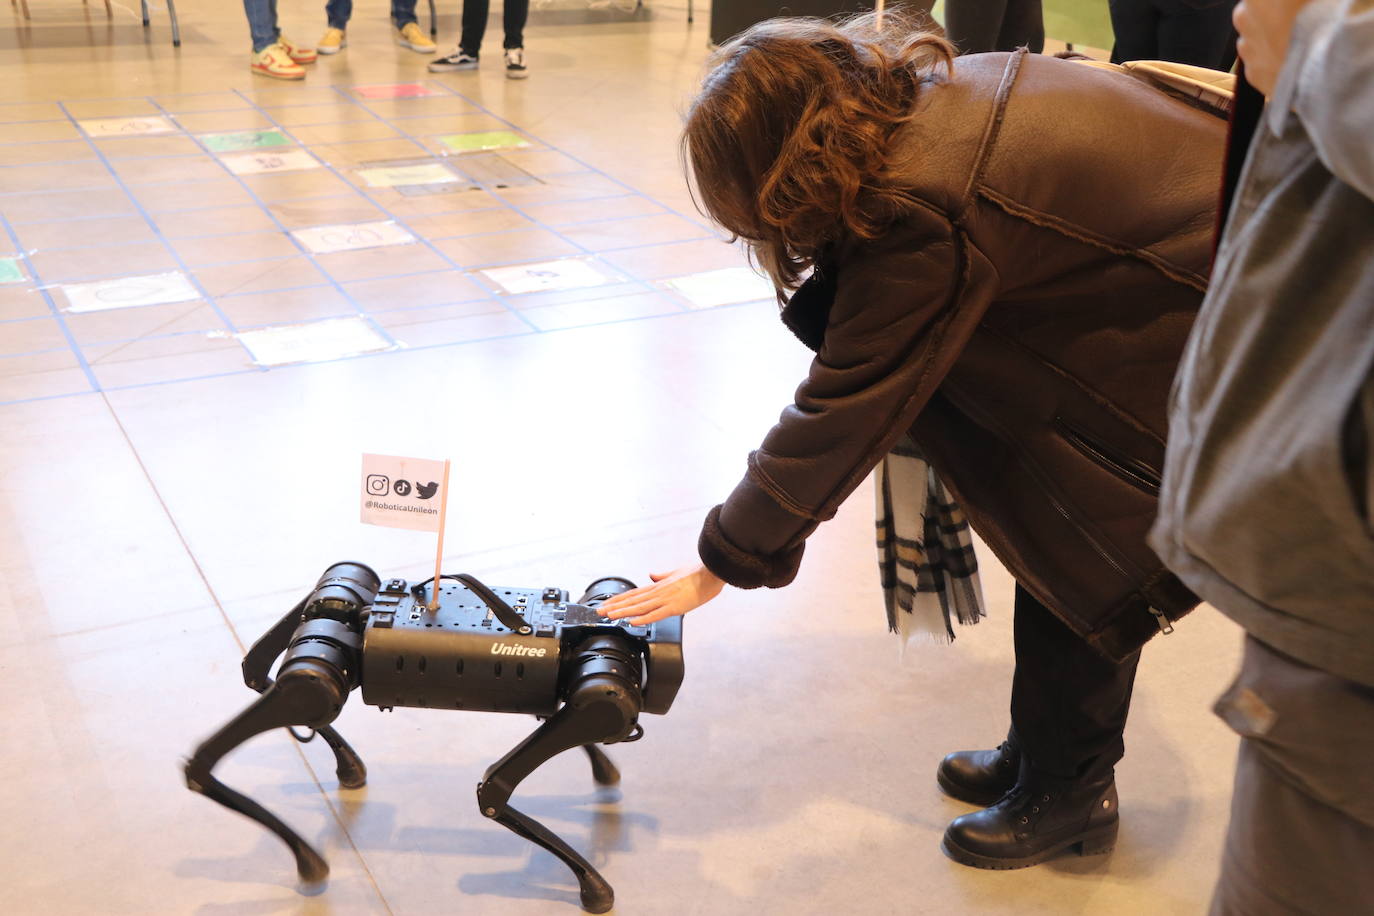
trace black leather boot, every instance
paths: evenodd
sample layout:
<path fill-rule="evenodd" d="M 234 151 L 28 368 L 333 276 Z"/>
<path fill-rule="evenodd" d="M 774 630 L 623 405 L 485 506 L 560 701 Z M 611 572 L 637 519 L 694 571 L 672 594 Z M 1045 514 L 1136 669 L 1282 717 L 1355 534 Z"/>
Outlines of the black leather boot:
<path fill-rule="evenodd" d="M 993 750 L 961 751 L 949 754 L 942 761 L 937 771 L 937 781 L 942 790 L 953 798 L 983 807 L 993 804 L 1015 785 L 1021 760 L 1021 750 L 1013 731 L 1003 743 Z"/>
<path fill-rule="evenodd" d="M 945 854 L 959 863 L 984 869 L 1014 869 L 1038 864 L 1073 846 L 1080 855 L 1107 853 L 1114 847 L 1119 825 L 1117 794 L 1112 773 L 1075 779 L 1056 778 L 1034 772 L 1024 761 L 1016 786 L 991 807 L 956 818 L 947 829 L 942 845 Z"/>

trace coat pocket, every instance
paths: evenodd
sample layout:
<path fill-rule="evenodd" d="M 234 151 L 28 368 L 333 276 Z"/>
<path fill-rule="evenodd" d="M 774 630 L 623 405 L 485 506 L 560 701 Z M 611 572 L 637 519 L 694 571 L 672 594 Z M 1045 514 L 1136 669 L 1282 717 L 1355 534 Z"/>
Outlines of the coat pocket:
<path fill-rule="evenodd" d="M 1374 433 L 1374 370 L 1370 371 L 1349 405 L 1341 432 L 1341 453 L 1343 469 L 1355 511 L 1369 528 L 1374 532 L 1374 464 L 1371 460 L 1371 437 Z"/>
<path fill-rule="evenodd" d="M 1158 497 L 1162 479 L 1161 472 L 1148 463 L 1106 443 L 1100 438 L 1060 416 L 1056 416 L 1053 422 L 1054 429 L 1067 443 L 1083 456 L 1126 483 L 1153 497 Z"/>

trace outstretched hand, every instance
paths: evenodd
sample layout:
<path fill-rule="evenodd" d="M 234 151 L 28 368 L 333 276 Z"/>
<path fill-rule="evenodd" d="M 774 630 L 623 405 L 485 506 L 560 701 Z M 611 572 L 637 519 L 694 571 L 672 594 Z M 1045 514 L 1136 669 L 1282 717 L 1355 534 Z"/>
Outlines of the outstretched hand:
<path fill-rule="evenodd" d="M 604 602 L 598 610 L 601 615 L 610 619 L 628 619 L 632 625 L 644 625 L 687 613 L 715 598 L 721 591 L 725 583 L 699 563 L 683 567 L 668 573 L 650 574 L 654 584 L 627 591 Z"/>

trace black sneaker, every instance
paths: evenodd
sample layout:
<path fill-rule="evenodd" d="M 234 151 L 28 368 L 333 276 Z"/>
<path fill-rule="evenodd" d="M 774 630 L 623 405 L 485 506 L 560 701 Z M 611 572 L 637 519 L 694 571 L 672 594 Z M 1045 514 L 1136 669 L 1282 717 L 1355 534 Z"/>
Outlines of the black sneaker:
<path fill-rule="evenodd" d="M 469 70 L 477 69 L 479 61 L 477 55 L 468 53 L 456 48 L 452 53 L 432 61 L 428 65 L 428 71 L 433 72 L 443 72 Z"/>
<path fill-rule="evenodd" d="M 504 50 L 505 59 L 506 75 L 508 79 L 523 79 L 528 77 L 528 69 L 524 61 L 523 48 L 512 48 Z"/>

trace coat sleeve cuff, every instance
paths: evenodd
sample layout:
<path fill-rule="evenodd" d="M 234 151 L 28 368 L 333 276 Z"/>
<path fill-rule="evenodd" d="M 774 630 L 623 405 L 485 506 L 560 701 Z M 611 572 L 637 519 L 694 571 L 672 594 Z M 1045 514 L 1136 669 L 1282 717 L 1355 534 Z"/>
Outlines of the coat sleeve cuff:
<path fill-rule="evenodd" d="M 699 540 L 699 555 L 704 565 L 715 575 L 729 584 L 739 588 L 750 589 L 761 587 L 778 588 L 789 584 L 796 577 L 805 545 L 804 541 L 778 554 L 767 556 L 749 554 L 732 543 L 722 531 L 720 525 L 721 505 L 717 505 L 708 513 Z"/>

